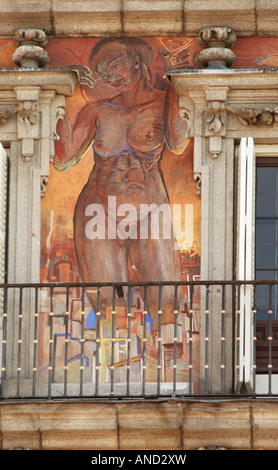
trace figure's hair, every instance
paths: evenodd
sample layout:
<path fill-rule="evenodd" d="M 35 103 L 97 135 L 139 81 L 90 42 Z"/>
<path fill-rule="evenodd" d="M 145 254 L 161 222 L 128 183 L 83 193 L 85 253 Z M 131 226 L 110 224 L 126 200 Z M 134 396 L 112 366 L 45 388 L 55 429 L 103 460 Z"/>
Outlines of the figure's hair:
<path fill-rule="evenodd" d="M 89 60 L 92 70 L 97 71 L 97 65 L 101 59 L 101 58 L 105 56 L 107 52 L 112 52 L 118 50 L 125 52 L 135 52 L 139 55 L 140 63 L 148 69 L 154 59 L 154 51 L 150 45 L 147 42 L 140 38 L 105 38 L 98 41 L 91 51 Z"/>

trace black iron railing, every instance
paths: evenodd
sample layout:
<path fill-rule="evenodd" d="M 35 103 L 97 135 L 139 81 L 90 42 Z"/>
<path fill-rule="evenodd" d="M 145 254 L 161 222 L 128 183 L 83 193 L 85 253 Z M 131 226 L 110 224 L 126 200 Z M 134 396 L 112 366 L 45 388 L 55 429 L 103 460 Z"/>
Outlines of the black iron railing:
<path fill-rule="evenodd" d="M 182 398 L 206 396 L 273 396 L 278 393 L 276 382 L 278 370 L 278 350 L 276 312 L 278 281 L 206 281 L 192 280 L 187 282 L 149 283 L 120 283 L 86 284 L 76 283 L 6 284 L 0 285 L 0 338 L 2 345 L 0 354 L 1 370 L 0 399 L 41 398 L 49 399 L 78 398 L 104 399 L 131 398 Z M 87 295 L 93 293 L 97 304 L 92 308 Z M 172 315 L 165 314 L 171 300 Z M 102 294 L 105 288 L 105 307 Z M 157 297 L 154 302 L 154 288 Z"/>

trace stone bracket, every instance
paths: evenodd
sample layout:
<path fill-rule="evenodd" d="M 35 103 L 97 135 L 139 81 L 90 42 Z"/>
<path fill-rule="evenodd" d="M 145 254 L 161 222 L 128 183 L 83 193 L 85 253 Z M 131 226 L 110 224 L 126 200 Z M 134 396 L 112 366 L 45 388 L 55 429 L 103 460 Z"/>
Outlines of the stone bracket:
<path fill-rule="evenodd" d="M 234 196 L 235 184 L 235 145 L 244 137 L 251 137 L 257 142 L 278 142 L 277 124 L 278 120 L 278 70 L 256 69 L 228 69 L 225 61 L 227 57 L 225 49 L 216 42 L 220 37 L 220 30 L 205 33 L 209 50 L 205 58 L 211 58 L 210 67 L 191 70 L 188 69 L 168 72 L 171 77 L 171 83 L 179 96 L 180 106 L 190 101 L 190 122 L 191 136 L 194 140 L 194 160 L 193 169 L 196 185 L 201 185 L 201 259 L 201 280 L 217 280 L 232 279 L 234 274 L 234 215 L 236 200 Z M 214 392 L 218 392 L 222 388 L 217 375 L 217 367 L 214 367 L 220 356 L 220 349 L 217 345 L 214 331 L 219 331 L 220 325 L 214 324 L 210 350 L 212 366 L 208 372 L 210 383 Z M 205 345 L 205 319 L 201 316 L 202 327 L 200 332 L 201 344 Z M 220 296 L 215 292 L 212 296 L 214 304 L 221 306 Z M 200 362 L 205 364 L 206 352 L 205 347 L 201 347 Z M 201 294 L 201 304 L 205 308 L 206 297 Z M 234 328 L 232 323 L 226 328 Z M 226 383 L 227 391 L 231 385 Z"/>
<path fill-rule="evenodd" d="M 222 137 L 226 137 L 226 106 L 227 96 L 229 88 L 227 87 L 206 87 L 205 90 L 206 103 L 207 107 L 206 114 L 205 131 L 205 135 L 209 140 L 209 152 L 213 158 L 217 158 L 221 154 L 222 148 Z"/>
<path fill-rule="evenodd" d="M 198 39 L 199 44 L 205 49 L 199 53 L 198 60 L 201 65 L 212 69 L 226 68 L 232 66 L 236 58 L 235 54 L 230 49 L 236 41 L 237 37 L 235 32 L 230 28 L 223 26 L 219 27 L 209 27 L 205 28 L 199 32 Z"/>
<path fill-rule="evenodd" d="M 15 37 L 15 42 L 18 47 L 17 48 L 12 57 L 14 64 L 21 67 L 28 68 L 37 68 L 45 66 L 49 60 L 48 54 L 43 48 L 48 42 L 45 32 L 39 29 L 21 29 L 16 32 Z"/>
<path fill-rule="evenodd" d="M 40 87 L 28 87 L 26 88 L 16 88 L 15 90 L 18 103 L 17 112 L 17 134 L 18 138 L 21 142 L 21 152 L 22 156 L 25 161 L 30 161 L 34 154 L 34 141 L 39 138 L 39 105 Z"/>

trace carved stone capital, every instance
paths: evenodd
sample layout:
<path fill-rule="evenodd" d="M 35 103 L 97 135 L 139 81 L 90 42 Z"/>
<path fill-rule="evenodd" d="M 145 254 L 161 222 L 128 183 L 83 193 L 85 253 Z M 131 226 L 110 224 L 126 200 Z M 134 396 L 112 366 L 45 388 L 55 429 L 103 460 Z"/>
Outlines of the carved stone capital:
<path fill-rule="evenodd" d="M 54 142 L 57 138 L 56 129 L 57 121 L 63 118 L 65 111 L 65 97 L 73 95 L 75 88 L 78 84 L 78 77 L 75 71 L 59 69 L 25 69 L 20 70 L 10 69 L 2 69 L 0 76 L 0 140 L 5 141 L 10 138 L 19 143 L 20 154 L 24 162 L 32 162 L 32 166 L 43 162 L 42 175 L 48 175 L 49 162 L 53 161 L 54 153 Z"/>
<path fill-rule="evenodd" d="M 16 32 L 15 37 L 15 42 L 18 47 L 14 53 L 12 57 L 14 64 L 17 66 L 25 68 L 37 68 L 44 67 L 48 63 L 49 59 L 48 54 L 43 48 L 48 42 L 46 35 L 43 30 L 37 29 L 21 29 Z"/>
<path fill-rule="evenodd" d="M 21 141 L 22 149 L 21 154 L 25 162 L 30 162 L 34 154 L 34 140 L 39 139 L 39 102 L 41 90 L 40 87 L 29 87 L 16 87 L 15 90 L 18 103 L 17 106 L 17 138 Z"/>
<path fill-rule="evenodd" d="M 209 149 L 210 155 L 214 158 L 218 158 L 221 153 L 222 149 L 222 137 L 225 137 L 226 133 L 226 106 L 227 96 L 229 88 L 227 87 L 220 87 L 216 86 L 210 87 L 209 86 L 204 88 L 207 106 L 206 113 L 205 132 L 205 136 L 209 138 Z"/>
<path fill-rule="evenodd" d="M 30 132 L 29 131 L 32 127 L 33 126 L 38 124 L 38 105 L 37 101 L 24 101 L 18 104 L 18 113 L 19 119 L 21 119 L 26 128 L 26 133 Z"/>
<path fill-rule="evenodd" d="M 216 135 L 225 133 L 225 128 L 226 114 L 225 103 L 220 101 L 208 101 L 207 104 L 207 117 L 206 121 L 207 123 L 207 127 L 206 134 L 210 134 Z"/>
<path fill-rule="evenodd" d="M 237 37 L 235 32 L 231 28 L 225 27 L 212 27 L 201 30 L 198 36 L 198 42 L 205 49 L 198 55 L 198 60 L 202 66 L 209 68 L 227 68 L 232 66 L 236 58 L 235 54 L 230 49 L 234 44 Z"/>
<path fill-rule="evenodd" d="M 15 32 L 15 41 L 18 46 L 25 45 L 29 45 L 31 44 L 43 47 L 47 45 L 48 41 L 47 37 L 44 31 L 39 29 L 21 29 Z"/>

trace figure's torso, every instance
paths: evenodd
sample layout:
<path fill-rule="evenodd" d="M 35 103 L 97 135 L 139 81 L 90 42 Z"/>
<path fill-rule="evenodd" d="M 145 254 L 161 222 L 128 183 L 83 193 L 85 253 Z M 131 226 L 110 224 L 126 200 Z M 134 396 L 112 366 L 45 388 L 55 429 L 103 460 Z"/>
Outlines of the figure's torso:
<path fill-rule="evenodd" d="M 143 157 L 144 153 L 149 154 L 156 151 L 156 153 L 161 151 L 163 146 L 163 141 L 164 127 L 163 118 L 165 102 L 165 95 L 159 92 L 152 97 L 153 99 L 147 102 L 127 108 L 119 104 L 119 100 L 116 99 L 98 104 L 96 112 L 96 132 L 94 142 L 94 146 L 97 153 L 104 157 L 112 156 L 131 149 L 133 153 Z"/>

